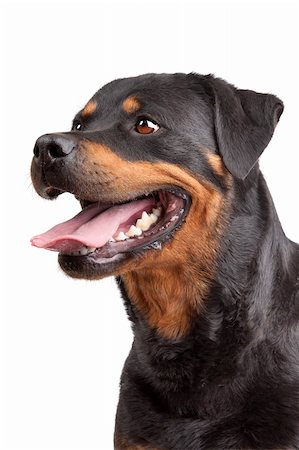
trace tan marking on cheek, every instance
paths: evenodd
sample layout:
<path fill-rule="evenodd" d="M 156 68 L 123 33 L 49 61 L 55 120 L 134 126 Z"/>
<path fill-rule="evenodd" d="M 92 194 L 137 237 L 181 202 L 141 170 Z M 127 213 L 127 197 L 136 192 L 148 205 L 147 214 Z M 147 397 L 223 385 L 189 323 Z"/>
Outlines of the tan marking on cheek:
<path fill-rule="evenodd" d="M 84 108 L 81 113 L 81 114 L 83 117 L 87 117 L 91 115 L 96 109 L 97 107 L 97 102 L 95 101 L 90 101 Z"/>
<path fill-rule="evenodd" d="M 168 338 L 177 338 L 186 335 L 191 328 L 194 316 L 203 306 L 203 300 L 207 294 L 216 269 L 216 259 L 223 226 L 225 221 L 223 212 L 227 210 L 225 199 L 209 181 L 197 179 L 184 168 L 177 165 L 162 162 L 152 163 L 145 161 L 130 162 L 122 159 L 106 146 L 84 142 L 83 147 L 89 166 L 96 164 L 102 172 L 107 184 L 100 186 L 98 194 L 103 201 L 126 201 L 131 194 L 133 198 L 142 194 L 146 191 L 153 191 L 165 186 L 179 186 L 191 195 L 192 203 L 183 225 L 175 234 L 173 238 L 159 250 L 148 251 L 145 257 L 140 259 L 136 269 L 136 260 L 129 261 L 121 266 L 118 272 L 122 277 L 130 299 L 152 327 L 162 336 Z M 98 182 L 92 183 L 95 190 L 101 181 L 100 176 Z"/>
<path fill-rule="evenodd" d="M 208 292 L 210 283 L 214 276 L 217 253 L 219 242 L 218 229 L 222 220 L 221 213 L 224 200 L 218 193 L 207 197 L 203 208 L 201 204 L 203 197 L 198 201 L 194 201 L 187 216 L 184 226 L 177 231 L 173 239 L 166 245 L 161 253 L 156 252 L 150 260 L 146 258 L 147 266 L 136 267 L 122 276 L 129 297 L 133 303 L 148 321 L 149 325 L 165 338 L 178 338 L 187 334 L 191 329 L 194 315 L 198 313 L 203 306 L 203 300 Z M 214 210 L 210 213 L 209 206 L 212 201 Z"/>
<path fill-rule="evenodd" d="M 123 105 L 122 104 L 123 109 L 126 113 L 131 114 L 137 111 L 141 108 L 141 105 L 137 98 L 136 98 L 132 96 L 124 100 Z"/>
<path fill-rule="evenodd" d="M 87 163 L 85 167 L 88 170 L 91 166 L 94 170 L 95 166 L 105 175 L 106 179 L 110 179 L 110 183 L 109 196 L 113 191 L 114 201 L 121 201 L 127 200 L 129 194 L 142 195 L 146 189 L 153 190 L 160 188 L 162 184 L 171 186 L 176 185 L 184 189 L 196 198 L 200 199 L 199 206 L 202 210 L 205 203 L 205 198 L 210 192 L 214 193 L 215 189 L 208 181 L 202 180 L 196 180 L 186 169 L 174 164 L 166 163 L 153 163 L 145 161 L 129 161 L 121 159 L 119 156 L 106 146 L 92 143 L 82 143 L 82 152 L 85 152 Z M 101 194 L 105 196 L 105 192 L 101 190 Z M 117 178 L 117 183 L 114 182 Z"/>

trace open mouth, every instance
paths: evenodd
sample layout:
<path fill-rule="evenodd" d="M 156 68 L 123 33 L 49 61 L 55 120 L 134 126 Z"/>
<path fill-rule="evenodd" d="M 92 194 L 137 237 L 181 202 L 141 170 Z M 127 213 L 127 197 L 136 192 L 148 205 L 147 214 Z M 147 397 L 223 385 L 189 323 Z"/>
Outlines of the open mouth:
<path fill-rule="evenodd" d="M 42 234 L 32 238 L 31 243 L 37 247 L 59 252 L 60 256 L 89 259 L 94 263 L 103 263 L 118 259 L 122 255 L 130 253 L 140 254 L 140 252 L 151 249 L 160 249 L 163 243 L 169 240 L 184 221 L 191 203 L 190 197 L 182 190 L 178 188 L 161 189 L 122 204 L 110 204 L 92 203 L 79 199 L 83 208 L 81 212 L 73 218 L 54 227 Z"/>

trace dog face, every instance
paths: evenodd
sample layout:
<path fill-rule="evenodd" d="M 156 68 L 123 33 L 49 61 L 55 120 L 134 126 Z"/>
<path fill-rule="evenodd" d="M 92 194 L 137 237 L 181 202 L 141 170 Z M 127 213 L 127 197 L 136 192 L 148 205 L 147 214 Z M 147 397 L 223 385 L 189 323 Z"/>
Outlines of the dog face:
<path fill-rule="evenodd" d="M 93 279 L 126 273 L 139 268 L 171 266 L 174 260 L 182 265 L 187 260 L 200 260 L 208 272 L 213 265 L 219 242 L 228 215 L 234 183 L 246 183 L 246 176 L 255 170 L 258 158 L 270 140 L 283 108 L 282 102 L 274 96 L 239 90 L 217 78 L 192 74 L 157 75 L 151 74 L 133 78 L 117 80 L 105 86 L 95 94 L 82 111 L 76 115 L 71 132 L 43 135 L 36 141 L 31 169 L 33 184 L 39 195 L 46 198 L 55 198 L 63 192 L 71 192 L 80 201 L 83 211 L 74 218 L 32 239 L 33 246 L 59 251 L 59 264 L 69 276 Z"/>

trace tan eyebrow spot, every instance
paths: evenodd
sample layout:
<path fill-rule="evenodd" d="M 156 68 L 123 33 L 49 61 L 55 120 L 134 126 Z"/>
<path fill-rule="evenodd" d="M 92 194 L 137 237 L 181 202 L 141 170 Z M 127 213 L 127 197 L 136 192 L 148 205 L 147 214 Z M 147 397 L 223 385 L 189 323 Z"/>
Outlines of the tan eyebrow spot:
<path fill-rule="evenodd" d="M 136 97 L 131 96 L 124 100 L 124 101 L 122 106 L 125 112 L 129 113 L 127 114 L 133 113 L 140 109 L 141 108 L 141 104 L 140 103 Z"/>
<path fill-rule="evenodd" d="M 81 114 L 84 117 L 86 117 L 90 115 L 95 111 L 97 107 L 97 103 L 95 101 L 91 101 L 87 103 L 87 104 L 82 111 Z"/>

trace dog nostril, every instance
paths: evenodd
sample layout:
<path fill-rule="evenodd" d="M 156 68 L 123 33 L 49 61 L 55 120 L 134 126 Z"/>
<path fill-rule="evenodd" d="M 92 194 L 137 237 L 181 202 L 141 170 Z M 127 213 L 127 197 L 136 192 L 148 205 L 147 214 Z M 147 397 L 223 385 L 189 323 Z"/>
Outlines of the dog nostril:
<path fill-rule="evenodd" d="M 75 148 L 74 142 L 72 140 L 68 139 L 68 140 L 57 139 L 50 142 L 48 143 L 47 148 L 48 155 L 53 159 L 58 158 L 64 157 L 70 154 Z"/>
<path fill-rule="evenodd" d="M 35 158 L 38 159 L 40 155 L 40 150 L 38 145 L 36 143 L 33 150 L 33 151 Z"/>
<path fill-rule="evenodd" d="M 65 136 L 62 134 L 47 134 L 39 137 L 35 144 L 33 151 L 35 159 L 38 164 L 46 164 L 50 163 L 50 161 L 64 157 L 70 154 L 74 150 L 75 150 L 77 145 L 77 141 L 71 136 Z"/>
<path fill-rule="evenodd" d="M 53 143 L 48 144 L 48 154 L 53 158 L 57 158 L 61 157 L 66 156 L 66 154 L 63 149 L 61 145 L 55 142 L 51 142 Z"/>

